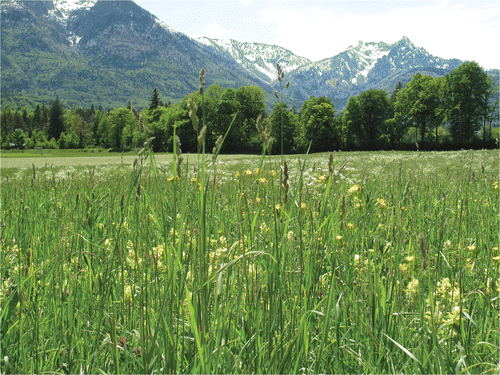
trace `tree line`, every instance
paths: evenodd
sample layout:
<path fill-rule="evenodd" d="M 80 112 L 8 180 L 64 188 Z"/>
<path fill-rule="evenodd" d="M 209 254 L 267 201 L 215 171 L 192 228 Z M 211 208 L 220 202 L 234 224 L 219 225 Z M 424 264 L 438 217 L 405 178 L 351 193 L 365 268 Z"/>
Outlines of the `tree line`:
<path fill-rule="evenodd" d="M 260 153 L 264 139 L 269 153 L 297 153 L 342 150 L 408 149 L 421 148 L 444 149 L 452 147 L 495 147 L 495 140 L 498 136 L 498 96 L 494 96 L 492 80 L 476 62 L 466 62 L 444 77 L 435 78 L 417 73 L 405 87 L 399 84 L 391 95 L 382 90 L 371 89 L 349 99 L 344 110 L 337 114 L 332 100 L 324 96 L 317 98 L 313 96 L 304 102 L 299 110 L 286 104 L 276 91 L 277 101 L 270 113 L 266 113 L 266 92 L 257 86 L 245 86 L 235 89 L 212 84 L 205 90 L 194 92 L 176 103 L 163 102 L 155 87 L 148 105 L 138 113 L 129 102 L 127 107 L 105 110 L 101 107 L 64 109 L 57 97 L 50 107 L 38 105 L 33 112 L 4 110 L 1 114 L 1 148 L 76 148 L 99 147 L 115 150 L 127 150 L 140 147 L 151 137 L 154 152 L 172 152 L 174 132 L 181 139 L 183 152 L 198 152 L 198 133 L 193 126 L 193 109 L 206 126 L 206 149 L 211 150 L 219 136 L 227 134 L 221 151 L 227 153 Z"/>

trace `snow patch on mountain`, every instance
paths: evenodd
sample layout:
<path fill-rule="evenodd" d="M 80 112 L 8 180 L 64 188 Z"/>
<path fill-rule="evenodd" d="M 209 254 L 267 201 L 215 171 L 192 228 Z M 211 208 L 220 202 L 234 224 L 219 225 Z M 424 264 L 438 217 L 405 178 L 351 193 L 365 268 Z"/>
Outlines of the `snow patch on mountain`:
<path fill-rule="evenodd" d="M 391 50 L 391 46 L 387 45 L 384 43 L 367 43 L 359 41 L 357 45 L 348 47 L 347 51 L 349 51 L 353 54 L 358 57 L 360 61 L 360 65 L 365 68 L 357 73 L 356 77 L 352 78 L 352 83 L 356 83 L 357 77 L 362 76 L 365 78 L 367 77 L 369 72 L 373 69 L 378 60 L 385 56 L 389 54 Z"/>
<path fill-rule="evenodd" d="M 64 19 L 68 17 L 74 12 L 78 10 L 88 10 L 94 6 L 97 2 L 97 0 L 54 0 L 54 5 L 56 10 L 60 11 L 63 15 Z"/>
<path fill-rule="evenodd" d="M 201 44 L 211 47 L 220 53 L 227 53 L 238 63 L 248 71 L 264 82 L 269 83 L 277 78 L 277 65 L 278 63 L 285 74 L 286 74 L 304 65 L 311 63 L 311 60 L 303 57 L 297 56 L 290 51 L 282 47 L 260 43 L 241 42 L 231 39 L 212 39 L 204 37 L 196 39 Z"/>
<path fill-rule="evenodd" d="M 88 10 L 96 4 L 97 0 L 54 0 L 54 4 L 56 9 L 60 10 L 63 14 L 68 15 L 74 11 L 82 9 Z"/>

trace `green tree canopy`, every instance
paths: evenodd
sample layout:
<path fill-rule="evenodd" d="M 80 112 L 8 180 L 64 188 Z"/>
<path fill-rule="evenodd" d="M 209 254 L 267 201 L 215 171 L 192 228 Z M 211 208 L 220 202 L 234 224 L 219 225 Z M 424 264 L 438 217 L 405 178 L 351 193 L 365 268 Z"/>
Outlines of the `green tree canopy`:
<path fill-rule="evenodd" d="M 378 149 L 388 145 L 390 138 L 390 134 L 388 130 L 387 121 L 389 117 L 391 109 L 390 103 L 387 92 L 380 90 L 372 89 L 361 93 L 358 97 L 359 104 L 361 112 L 361 126 L 358 125 L 354 128 L 362 131 L 359 135 L 362 141 L 362 145 L 371 149 Z"/>
<path fill-rule="evenodd" d="M 447 89 L 446 93 L 447 101 L 447 118 L 450 124 L 450 132 L 453 139 L 456 143 L 468 144 L 473 140 L 476 131 L 480 130 L 482 117 L 487 113 L 488 99 L 488 91 L 491 86 L 491 81 L 485 72 L 476 62 L 466 61 L 461 66 L 449 73 L 446 77 Z"/>
<path fill-rule="evenodd" d="M 273 153 L 277 154 L 281 152 L 281 136 L 283 136 L 283 154 L 291 153 L 295 151 L 295 143 L 294 138 L 297 134 L 299 121 L 299 116 L 293 112 L 289 110 L 286 103 L 276 103 L 274 106 L 270 116 L 270 121 L 271 135 L 274 139 L 273 148 Z"/>
<path fill-rule="evenodd" d="M 304 148 L 311 144 L 310 152 L 319 152 L 328 151 L 340 147 L 340 138 L 336 128 L 335 115 L 335 111 L 334 106 L 330 98 L 322 97 L 316 98 L 313 96 L 303 103 L 300 114 L 300 120 L 299 141 Z"/>
<path fill-rule="evenodd" d="M 129 147 L 131 147 L 131 138 L 122 138 L 124 130 L 127 126 L 130 129 L 135 129 L 137 126 L 137 121 L 132 113 L 126 108 L 119 108 L 111 111 L 108 116 L 109 125 L 108 138 L 107 142 L 108 146 L 114 149 L 119 150 Z M 132 134 L 130 131 L 128 134 Z"/>
<path fill-rule="evenodd" d="M 439 83 L 435 78 L 417 73 L 401 92 L 398 96 L 398 100 L 395 107 L 398 113 L 397 118 L 402 118 L 405 114 L 408 115 L 410 120 L 408 125 L 413 126 L 418 132 L 420 142 L 424 141 L 427 132 L 437 127 L 442 123 L 441 106 Z"/>

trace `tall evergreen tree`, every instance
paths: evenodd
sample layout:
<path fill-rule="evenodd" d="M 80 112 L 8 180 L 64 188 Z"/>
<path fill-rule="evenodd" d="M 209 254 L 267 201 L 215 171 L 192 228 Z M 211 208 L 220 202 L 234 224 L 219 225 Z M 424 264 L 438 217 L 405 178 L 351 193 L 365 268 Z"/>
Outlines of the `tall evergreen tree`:
<path fill-rule="evenodd" d="M 35 109 L 33 117 L 33 129 L 36 130 L 41 130 L 42 128 L 42 111 L 40 106 L 39 103 Z"/>
<path fill-rule="evenodd" d="M 59 101 L 58 96 L 54 101 L 50 110 L 49 117 L 48 138 L 55 138 L 57 141 L 64 130 L 63 113 L 62 107 Z"/>
<path fill-rule="evenodd" d="M 391 104 L 394 106 L 397 100 L 397 96 L 399 92 L 403 89 L 403 85 L 402 85 L 401 81 L 399 81 L 391 95 L 390 100 Z"/>
<path fill-rule="evenodd" d="M 0 122 L 1 128 L 1 134 L 2 136 L 6 136 L 10 134 L 14 129 L 13 113 L 9 110 L 11 109 L 6 108 L 6 109 L 2 111 L 1 124 Z"/>
<path fill-rule="evenodd" d="M 158 92 L 156 87 L 155 87 L 152 95 L 149 107 L 149 111 L 151 112 L 152 111 L 158 107 L 162 105 Z"/>
<path fill-rule="evenodd" d="M 49 115 L 50 111 L 49 110 L 45 105 L 46 104 L 42 104 L 41 111 L 41 126 L 40 130 L 41 130 L 47 135 L 48 128 L 49 124 Z"/>

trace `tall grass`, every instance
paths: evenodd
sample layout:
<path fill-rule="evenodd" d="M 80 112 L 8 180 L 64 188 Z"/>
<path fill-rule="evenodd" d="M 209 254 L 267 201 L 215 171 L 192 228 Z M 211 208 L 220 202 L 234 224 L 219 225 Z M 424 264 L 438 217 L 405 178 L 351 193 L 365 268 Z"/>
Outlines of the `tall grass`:
<path fill-rule="evenodd" d="M 179 179 L 176 160 L 161 166 L 147 149 L 131 167 L 108 169 L 104 175 L 89 169 L 79 169 L 67 174 L 36 170 L 2 182 L 1 191 L 1 335 L 1 368 L 6 373 L 78 372 L 165 373 L 499 373 L 500 282 L 498 153 L 491 151 L 468 151 L 444 153 L 341 153 L 288 157 L 287 181 L 280 178 L 281 156 L 247 160 L 227 157 L 192 159 L 185 154 Z"/>

